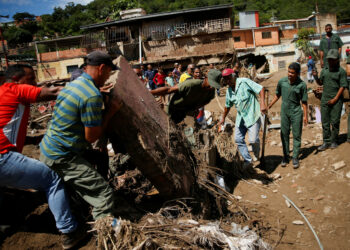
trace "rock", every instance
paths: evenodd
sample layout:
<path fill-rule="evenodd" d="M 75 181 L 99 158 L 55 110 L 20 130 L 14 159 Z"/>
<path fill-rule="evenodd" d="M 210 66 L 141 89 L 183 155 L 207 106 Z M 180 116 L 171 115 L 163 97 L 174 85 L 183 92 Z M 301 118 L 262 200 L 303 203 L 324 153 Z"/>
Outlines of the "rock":
<path fill-rule="evenodd" d="M 234 198 L 238 200 L 241 200 L 242 198 L 243 197 L 236 195 L 238 196 L 234 195 Z"/>
<path fill-rule="evenodd" d="M 278 145 L 278 147 L 282 147 L 282 143 L 280 142 Z"/>
<path fill-rule="evenodd" d="M 320 200 L 324 199 L 324 195 L 320 195 L 316 197 L 315 200 Z"/>
<path fill-rule="evenodd" d="M 291 206 L 290 202 L 287 200 L 285 200 L 285 202 L 288 208 L 292 207 Z"/>
<path fill-rule="evenodd" d="M 346 166 L 346 165 L 344 161 L 342 161 L 332 164 L 332 166 L 334 169 L 336 171 Z"/>
<path fill-rule="evenodd" d="M 262 185 L 264 183 L 262 181 L 254 179 L 253 181 L 254 183 Z"/>
<path fill-rule="evenodd" d="M 278 192 L 278 190 L 274 190 L 271 192 L 276 193 Z"/>
<path fill-rule="evenodd" d="M 292 222 L 294 225 L 304 225 L 304 222 L 300 220 L 296 220 Z"/>
<path fill-rule="evenodd" d="M 326 206 L 326 208 L 325 206 L 323 210 L 324 214 L 329 214 L 331 212 L 332 208 L 330 206 Z"/>
<path fill-rule="evenodd" d="M 277 142 L 275 141 L 273 141 L 269 144 L 272 146 L 276 146 L 277 144 Z"/>
<path fill-rule="evenodd" d="M 350 171 L 346 173 L 346 177 L 350 179 Z"/>
<path fill-rule="evenodd" d="M 302 190 L 297 190 L 296 194 L 297 193 L 299 194 L 302 193 Z"/>
<path fill-rule="evenodd" d="M 272 175 L 272 178 L 275 180 L 279 179 L 280 177 L 281 179 L 281 174 L 280 173 L 276 173 Z"/>
<path fill-rule="evenodd" d="M 265 195 L 261 195 L 261 198 L 266 199 L 268 197 Z"/>
<path fill-rule="evenodd" d="M 310 143 L 310 142 L 306 140 L 305 142 L 304 140 L 304 145 L 309 145 Z"/>

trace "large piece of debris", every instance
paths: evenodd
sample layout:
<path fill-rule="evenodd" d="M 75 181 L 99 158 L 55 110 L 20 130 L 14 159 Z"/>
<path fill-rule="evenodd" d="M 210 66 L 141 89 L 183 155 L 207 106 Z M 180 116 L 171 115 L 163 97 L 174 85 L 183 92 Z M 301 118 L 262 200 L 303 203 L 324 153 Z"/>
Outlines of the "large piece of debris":
<path fill-rule="evenodd" d="M 157 189 L 162 196 L 169 198 L 192 196 L 195 188 L 195 165 L 189 148 L 185 146 L 183 137 L 174 124 L 156 102 L 154 98 L 144 86 L 132 69 L 126 59 L 120 56 L 116 61 L 117 66 L 121 69 L 110 77 L 109 82 L 115 83 L 113 91 L 113 95 L 118 96 L 123 102 L 123 106 L 118 112 L 112 120 L 110 125 L 118 138 L 116 144 L 121 143 L 130 156 L 133 162 L 138 168 L 151 182 Z"/>

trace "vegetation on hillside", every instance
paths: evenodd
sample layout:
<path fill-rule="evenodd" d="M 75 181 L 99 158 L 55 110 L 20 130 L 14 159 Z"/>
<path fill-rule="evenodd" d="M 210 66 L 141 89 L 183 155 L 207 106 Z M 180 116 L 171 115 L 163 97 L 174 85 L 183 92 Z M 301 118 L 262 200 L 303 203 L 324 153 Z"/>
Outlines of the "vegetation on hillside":
<path fill-rule="evenodd" d="M 80 26 L 105 21 L 108 16 L 111 19 L 119 19 L 119 11 L 139 7 L 145 9 L 147 13 L 152 13 L 199 7 L 213 5 L 232 3 L 236 12 L 244 10 L 256 10 L 260 11 L 260 23 L 269 22 L 271 18 L 282 19 L 301 18 L 311 15 L 316 9 L 317 2 L 319 12 L 327 13 L 325 12 L 337 13 L 338 19 L 344 22 L 350 22 L 350 0 L 333 0 L 331 4 L 329 0 L 233 0 L 193 0 L 191 1 L 185 0 L 95 0 L 86 5 L 76 4 L 72 2 L 68 3 L 64 8 L 56 7 L 52 14 L 43 15 L 41 22 L 35 23 L 34 15 L 27 13 L 17 13 L 12 17 L 22 24 L 18 27 L 5 27 L 4 37 L 14 46 L 32 41 L 34 39 L 41 40 L 47 38 L 51 38 L 81 34 Z"/>

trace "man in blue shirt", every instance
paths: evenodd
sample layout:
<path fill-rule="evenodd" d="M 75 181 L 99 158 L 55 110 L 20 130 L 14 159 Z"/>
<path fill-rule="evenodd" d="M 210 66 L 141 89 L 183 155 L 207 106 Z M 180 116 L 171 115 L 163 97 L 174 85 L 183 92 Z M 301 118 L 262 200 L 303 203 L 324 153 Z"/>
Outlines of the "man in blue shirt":
<path fill-rule="evenodd" d="M 235 105 L 237 112 L 235 127 L 235 142 L 237 143 L 239 151 L 244 160 L 244 166 L 246 167 L 251 166 L 252 160 L 245 142 L 245 136 L 248 131 L 249 141 L 252 146 L 254 155 L 258 160 L 259 156 L 260 150 L 259 131 L 261 124 L 261 113 L 266 114 L 267 110 L 265 102 L 265 96 L 264 89 L 262 86 L 247 78 L 238 78 L 233 69 L 225 69 L 222 73 L 224 80 L 229 87 L 226 93 L 226 103 L 224 113 L 221 120 L 218 125 L 223 124 L 228 113 L 233 105 Z M 257 93 L 260 97 L 260 104 L 258 100 Z"/>
<path fill-rule="evenodd" d="M 151 68 L 153 67 L 149 64 L 147 67 L 147 71 L 146 69 L 144 76 L 148 83 L 150 91 L 151 90 L 157 89 L 156 88 L 156 86 L 154 82 L 153 81 L 154 77 L 156 73 L 156 71 Z"/>
<path fill-rule="evenodd" d="M 309 56 L 309 59 L 307 65 L 308 68 L 307 77 L 309 83 L 313 83 L 314 79 L 312 73 L 312 71 L 315 67 L 315 63 L 312 58 L 312 56 Z"/>

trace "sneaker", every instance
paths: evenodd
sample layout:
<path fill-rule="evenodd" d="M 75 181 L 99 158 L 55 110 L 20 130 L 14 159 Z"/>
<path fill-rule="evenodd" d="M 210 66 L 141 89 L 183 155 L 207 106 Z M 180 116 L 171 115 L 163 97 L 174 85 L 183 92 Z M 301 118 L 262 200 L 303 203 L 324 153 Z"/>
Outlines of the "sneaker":
<path fill-rule="evenodd" d="M 78 228 L 74 231 L 70 233 L 63 234 L 62 237 L 62 245 L 63 249 L 70 249 L 77 245 L 79 242 L 85 238 L 87 234 L 85 230 L 81 227 L 82 228 Z"/>
<path fill-rule="evenodd" d="M 333 142 L 332 144 L 331 142 L 330 148 L 333 149 L 337 148 L 338 146 L 339 145 L 335 142 Z"/>
<path fill-rule="evenodd" d="M 324 143 L 316 149 L 318 149 L 318 151 L 323 151 L 329 148 L 330 146 L 330 144 L 328 143 Z"/>
<path fill-rule="evenodd" d="M 288 165 L 289 161 L 289 159 L 287 158 L 283 158 L 282 163 L 281 161 L 281 166 L 284 167 L 286 167 Z"/>
<path fill-rule="evenodd" d="M 295 169 L 299 168 L 299 160 L 296 158 L 293 158 L 292 160 L 294 170 Z"/>

